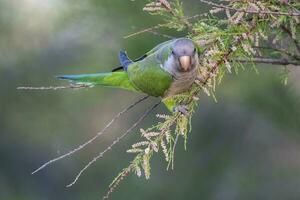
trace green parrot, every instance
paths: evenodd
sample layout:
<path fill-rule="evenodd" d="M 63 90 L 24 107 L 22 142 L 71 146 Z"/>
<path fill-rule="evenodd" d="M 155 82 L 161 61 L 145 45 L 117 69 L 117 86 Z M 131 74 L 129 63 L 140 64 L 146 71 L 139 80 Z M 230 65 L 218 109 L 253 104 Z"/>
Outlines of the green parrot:
<path fill-rule="evenodd" d="M 58 76 L 57 78 L 71 81 L 74 84 L 82 84 L 92 86 L 100 85 L 104 86 L 120 88 L 138 92 L 146 93 L 148 95 L 162 98 L 165 104 L 170 111 L 174 111 L 176 104 L 172 99 L 172 97 L 188 90 L 195 80 L 199 63 L 198 49 L 195 43 L 191 40 L 187 38 L 177 38 L 162 43 L 158 45 L 141 57 L 133 61 L 129 59 L 125 51 L 120 51 L 119 58 L 121 66 L 108 73 L 85 74 L 75 75 L 66 75 Z"/>

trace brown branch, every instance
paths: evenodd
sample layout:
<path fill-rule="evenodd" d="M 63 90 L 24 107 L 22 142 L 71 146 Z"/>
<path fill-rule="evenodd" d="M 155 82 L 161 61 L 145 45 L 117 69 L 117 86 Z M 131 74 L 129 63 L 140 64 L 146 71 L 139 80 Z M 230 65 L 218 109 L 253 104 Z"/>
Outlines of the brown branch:
<path fill-rule="evenodd" d="M 245 38 L 247 38 L 256 27 L 256 25 L 254 21 L 248 31 L 249 32 L 246 32 L 237 38 L 232 45 L 224 55 L 214 64 L 211 67 L 204 77 L 200 77 L 198 76 L 195 81 L 196 84 L 200 86 L 200 88 L 201 88 L 206 85 L 211 78 L 215 75 L 220 66 L 226 62 L 234 51 L 232 47 L 240 45 Z M 192 93 L 191 98 L 190 97 L 187 103 L 189 103 L 188 104 L 195 100 L 195 96 L 197 97 L 199 93 L 202 90 L 196 90 L 196 91 Z"/>
<path fill-rule="evenodd" d="M 128 176 L 133 167 L 132 163 L 128 168 L 125 169 L 122 173 L 117 179 L 114 184 L 110 186 L 108 191 L 107 191 L 106 195 L 102 197 L 103 200 L 106 199 L 108 199 L 111 193 L 113 193 L 113 192 L 120 183 L 123 180 Z"/>
<path fill-rule="evenodd" d="M 125 133 L 124 133 L 112 142 L 105 150 L 101 152 L 96 156 L 89 162 L 84 166 L 76 176 L 74 180 L 69 184 L 65 187 L 70 187 L 75 184 L 82 174 L 87 169 L 100 158 L 102 158 L 105 153 L 112 149 L 113 146 L 115 145 L 122 139 L 126 136 L 137 126 L 152 112 L 161 102 L 160 100 L 159 102 L 155 104 L 146 110 L 138 119 L 129 129 L 127 129 Z"/>
<path fill-rule="evenodd" d="M 300 62 L 293 61 L 285 59 L 266 58 L 260 57 L 255 57 L 257 58 L 248 59 L 250 60 L 246 59 L 239 59 L 239 58 L 231 60 L 231 61 L 235 61 L 247 63 L 247 62 L 260 63 L 271 64 L 278 65 L 282 65 L 286 66 L 287 65 L 291 65 L 300 66 Z"/>
<path fill-rule="evenodd" d="M 164 27 L 172 23 L 165 23 L 163 24 L 157 24 L 156 26 L 148 27 L 150 28 L 145 28 L 143 29 L 128 35 L 124 36 L 124 39 L 127 39 L 133 36 L 134 36 L 147 32 L 157 29 L 162 28 L 160 27 Z"/>
<path fill-rule="evenodd" d="M 77 147 L 67 153 L 66 153 L 47 162 L 40 166 L 39 168 L 32 172 L 32 174 L 34 174 L 49 165 L 57 161 L 70 156 L 80 150 L 87 146 L 89 144 L 90 144 L 100 136 L 105 133 L 112 124 L 120 117 L 125 113 L 134 107 L 141 102 L 147 99 L 150 96 L 145 96 L 140 99 L 136 101 L 124 109 L 116 115 L 114 117 L 104 128 L 93 137 L 86 141 L 85 143 L 81 144 Z"/>
<path fill-rule="evenodd" d="M 174 160 L 175 156 L 174 158 L 176 146 L 178 142 L 179 136 L 179 134 L 176 135 L 176 136 L 172 150 L 173 155 L 172 156 L 172 162 L 171 167 L 173 171 L 174 168 Z"/>
<path fill-rule="evenodd" d="M 92 85 L 84 84 L 71 84 L 67 86 L 50 86 L 44 87 L 46 86 L 39 87 L 25 86 L 17 87 L 17 90 L 52 90 L 69 89 L 81 89 L 94 87 Z"/>
<path fill-rule="evenodd" d="M 161 33 L 156 31 L 151 30 L 147 32 L 154 34 L 152 35 L 155 35 L 167 38 L 168 39 L 172 39 L 176 38 L 169 35 Z"/>
<path fill-rule="evenodd" d="M 142 29 L 136 32 L 130 34 L 123 37 L 124 39 L 128 39 L 129 38 L 143 33 L 152 31 L 160 28 L 165 27 L 173 23 L 169 22 L 168 23 L 158 24 L 154 26 Z M 199 14 L 195 15 L 185 18 L 187 20 L 195 19 L 203 16 L 207 16 L 207 13 L 201 13 L 203 14 Z"/>
<path fill-rule="evenodd" d="M 296 60 L 300 61 L 300 56 L 298 56 L 292 53 L 287 50 L 282 48 L 278 48 L 266 46 L 252 46 L 253 48 L 262 49 L 266 49 L 275 51 L 285 54 L 290 57 Z"/>
<path fill-rule="evenodd" d="M 293 12 L 289 13 L 285 12 L 281 12 L 265 11 L 255 11 L 251 10 L 239 9 L 228 6 L 222 5 L 224 4 L 219 4 L 204 0 L 200 0 L 200 2 L 213 6 L 224 9 L 232 10 L 238 12 L 242 12 L 252 14 L 272 14 L 277 15 L 294 16 L 300 16 L 300 13 Z"/>

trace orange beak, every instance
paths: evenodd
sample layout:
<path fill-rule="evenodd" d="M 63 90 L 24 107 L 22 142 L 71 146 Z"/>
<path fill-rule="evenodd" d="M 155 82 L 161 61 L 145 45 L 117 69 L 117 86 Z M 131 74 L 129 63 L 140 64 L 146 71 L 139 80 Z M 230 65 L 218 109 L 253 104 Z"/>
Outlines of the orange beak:
<path fill-rule="evenodd" d="M 188 71 L 190 69 L 191 65 L 191 57 L 189 56 L 181 56 L 180 58 L 179 56 L 179 61 L 181 66 L 184 71 Z"/>

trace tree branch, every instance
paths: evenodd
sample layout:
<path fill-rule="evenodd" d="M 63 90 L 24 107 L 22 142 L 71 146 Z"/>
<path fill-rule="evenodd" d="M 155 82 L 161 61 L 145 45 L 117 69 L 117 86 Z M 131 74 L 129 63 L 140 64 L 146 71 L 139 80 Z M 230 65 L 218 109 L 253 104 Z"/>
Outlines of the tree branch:
<path fill-rule="evenodd" d="M 53 90 L 70 89 L 81 89 L 94 87 L 92 85 L 84 84 L 71 84 L 67 86 L 46 86 L 48 87 L 43 86 L 39 87 L 25 86 L 17 87 L 17 90 Z"/>
<path fill-rule="evenodd" d="M 285 59 L 281 59 L 269 58 L 255 57 L 257 58 L 252 58 L 251 60 L 243 59 L 233 59 L 232 61 L 244 62 L 245 63 L 249 62 L 260 63 L 270 64 L 279 65 L 291 65 L 300 66 L 300 62 L 293 61 Z"/>
<path fill-rule="evenodd" d="M 155 31 L 151 30 L 148 31 L 148 32 L 153 34 L 154 35 L 155 35 L 167 38 L 168 39 L 174 39 L 175 37 L 165 34 Z"/>
<path fill-rule="evenodd" d="M 149 96 L 145 96 L 140 99 L 136 101 L 124 109 L 116 115 L 114 117 L 104 128 L 93 137 L 86 141 L 85 143 L 81 144 L 77 147 L 67 153 L 66 153 L 47 162 L 40 166 L 39 168 L 32 172 L 32 174 L 34 174 L 49 165 L 53 163 L 66 157 L 68 157 L 90 144 L 99 137 L 107 131 L 115 121 L 125 113 L 134 107 L 138 104 L 149 98 Z"/>
<path fill-rule="evenodd" d="M 155 104 L 146 110 L 138 119 L 129 129 L 127 129 L 125 133 L 124 133 L 112 142 L 105 150 L 101 152 L 83 167 L 72 182 L 65 187 L 70 187 L 75 184 L 82 174 L 87 169 L 100 158 L 102 158 L 105 153 L 112 149 L 113 146 L 115 145 L 122 139 L 126 136 L 137 126 L 152 112 L 161 102 L 160 100 L 159 102 Z"/>
<path fill-rule="evenodd" d="M 294 16 L 300 16 L 300 13 L 292 12 L 286 13 L 288 12 L 281 12 L 265 11 L 261 11 L 263 10 L 257 11 L 243 9 L 239 9 L 228 6 L 222 5 L 224 4 L 219 4 L 204 0 L 200 0 L 200 2 L 210 5 L 220 8 L 225 9 L 232 10 L 237 12 L 241 12 L 253 14 L 272 14 L 277 15 Z"/>
<path fill-rule="evenodd" d="M 285 54 L 290 57 L 296 60 L 300 61 L 300 56 L 298 56 L 292 53 L 285 49 L 281 48 L 272 47 L 268 46 L 251 46 L 254 48 L 261 49 L 265 49 L 272 50 Z"/>
<path fill-rule="evenodd" d="M 169 22 L 167 23 L 157 24 L 157 25 L 150 27 L 142 29 L 136 32 L 130 34 L 123 37 L 125 39 L 127 39 L 134 36 L 145 33 L 146 32 L 150 32 L 157 29 L 164 27 L 166 27 L 172 23 L 173 22 Z M 198 14 L 188 17 L 184 18 L 187 20 L 190 20 L 198 18 L 205 16 L 207 16 L 207 13 L 201 13 L 203 14 Z"/>

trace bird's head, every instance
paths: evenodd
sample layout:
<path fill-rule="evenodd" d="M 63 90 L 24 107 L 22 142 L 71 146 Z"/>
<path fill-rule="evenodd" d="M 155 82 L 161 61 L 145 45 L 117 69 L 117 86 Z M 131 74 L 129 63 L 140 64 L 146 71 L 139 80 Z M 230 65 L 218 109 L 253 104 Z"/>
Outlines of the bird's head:
<path fill-rule="evenodd" d="M 192 70 L 197 66 L 198 62 L 198 53 L 195 45 L 193 41 L 189 39 L 185 38 L 180 38 L 175 41 L 171 47 L 172 52 L 171 57 L 175 65 L 176 70 L 180 72 L 188 72 Z"/>

